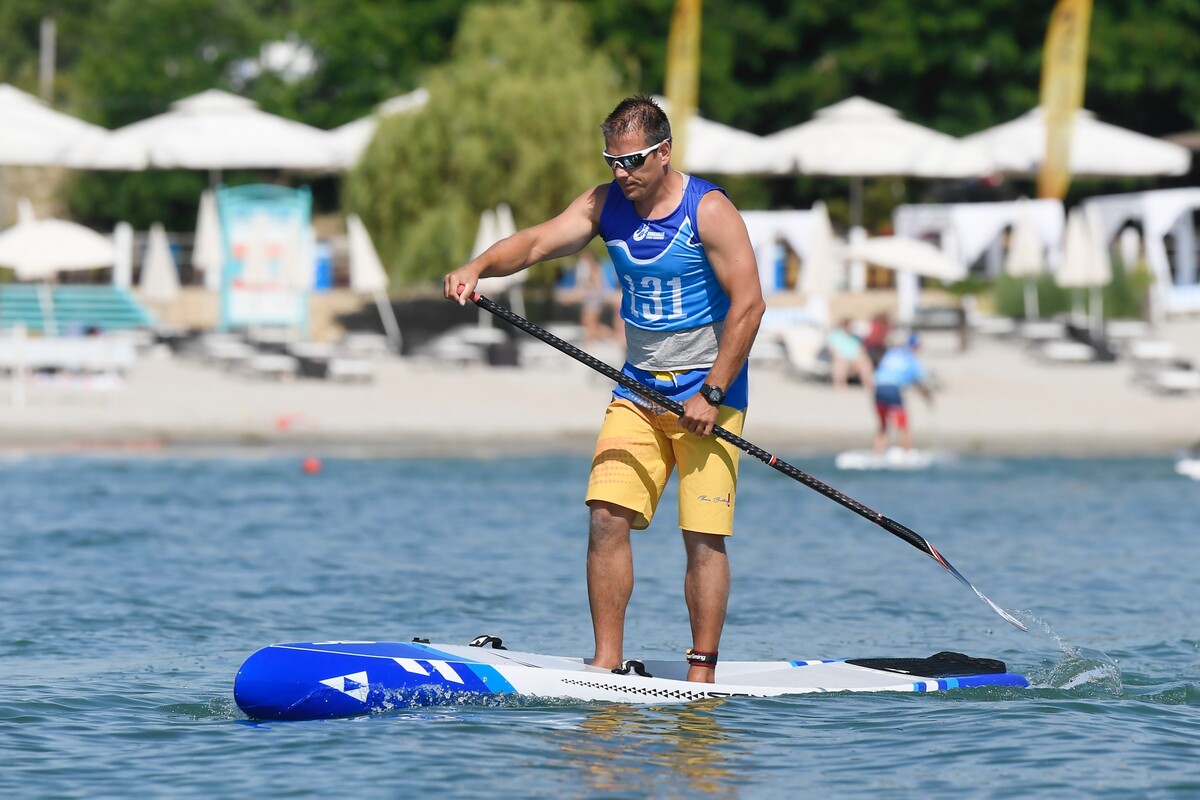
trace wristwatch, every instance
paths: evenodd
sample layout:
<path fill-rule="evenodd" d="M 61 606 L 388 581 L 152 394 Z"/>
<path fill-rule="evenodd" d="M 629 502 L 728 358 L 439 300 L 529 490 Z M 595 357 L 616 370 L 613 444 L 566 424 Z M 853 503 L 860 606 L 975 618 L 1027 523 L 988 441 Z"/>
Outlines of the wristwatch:
<path fill-rule="evenodd" d="M 721 388 L 705 383 L 699 388 L 699 394 L 705 398 L 709 403 L 715 406 L 719 406 L 723 401 L 726 393 Z"/>

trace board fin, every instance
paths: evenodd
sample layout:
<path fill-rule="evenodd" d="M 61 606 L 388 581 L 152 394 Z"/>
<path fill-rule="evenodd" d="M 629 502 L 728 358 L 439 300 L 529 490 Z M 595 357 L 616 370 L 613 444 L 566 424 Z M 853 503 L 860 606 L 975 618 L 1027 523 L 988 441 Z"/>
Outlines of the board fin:
<path fill-rule="evenodd" d="M 961 653 L 949 651 L 943 651 L 926 658 L 882 658 L 848 659 L 846 663 L 871 669 L 929 678 L 961 677 L 975 675 L 1003 674 L 1007 672 L 1007 665 L 1000 660 L 971 657 Z"/>

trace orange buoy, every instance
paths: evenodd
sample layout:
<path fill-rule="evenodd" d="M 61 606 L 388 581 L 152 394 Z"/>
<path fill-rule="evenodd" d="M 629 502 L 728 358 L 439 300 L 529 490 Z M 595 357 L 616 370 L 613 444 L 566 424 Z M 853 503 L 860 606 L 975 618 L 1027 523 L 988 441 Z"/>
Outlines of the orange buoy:
<path fill-rule="evenodd" d="M 322 467 L 322 463 L 320 459 L 316 457 L 306 457 L 302 463 L 302 469 L 305 474 L 316 474 L 320 472 Z"/>

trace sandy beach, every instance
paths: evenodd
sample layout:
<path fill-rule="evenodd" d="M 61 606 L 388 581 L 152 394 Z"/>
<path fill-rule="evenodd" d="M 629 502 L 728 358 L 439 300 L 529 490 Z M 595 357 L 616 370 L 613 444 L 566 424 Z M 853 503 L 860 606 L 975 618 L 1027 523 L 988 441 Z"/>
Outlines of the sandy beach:
<path fill-rule="evenodd" d="M 109 448 L 141 449 L 249 446 L 288 448 L 311 452 L 383 455 L 478 455 L 550 451 L 589 452 L 611 385 L 602 376 L 547 347 L 535 363 L 520 367 L 463 366 L 389 357 L 376 362 L 373 383 L 341 384 L 302 378 L 280 381 L 232 373 L 194 360 L 151 353 L 142 355 L 119 387 L 104 390 L 66 381 L 30 381 L 23 406 L 14 407 L 11 377 L 0 377 L 0 447 L 7 452 Z M 1172 454 L 1200 439 L 1200 395 L 1160 395 L 1135 382 L 1135 366 L 1129 362 L 1066 365 L 1044 363 L 1017 341 L 975 337 L 963 353 L 954 334 L 927 333 L 923 353 L 941 388 L 932 409 L 914 395 L 908 402 L 917 445 L 964 454 L 1091 455 Z M 871 401 L 857 386 L 841 390 L 802 379 L 780 365 L 756 365 L 752 372 L 751 406 L 744 436 L 762 447 L 778 454 L 828 453 L 869 446 L 874 422 Z M 1200 364 L 1200 319 L 1165 323 L 1154 336 L 1175 343 L 1181 357 Z"/>

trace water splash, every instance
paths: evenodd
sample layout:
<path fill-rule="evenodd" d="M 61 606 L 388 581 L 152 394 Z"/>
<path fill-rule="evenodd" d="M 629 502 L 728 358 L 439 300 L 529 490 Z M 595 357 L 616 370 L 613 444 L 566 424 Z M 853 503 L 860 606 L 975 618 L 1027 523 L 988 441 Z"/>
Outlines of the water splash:
<path fill-rule="evenodd" d="M 1072 644 L 1055 632 L 1046 621 L 1035 616 L 1030 612 L 1019 612 L 1018 616 L 1028 624 L 1032 630 L 1039 630 L 1054 641 L 1060 652 L 1059 660 L 1048 663 L 1048 672 L 1042 676 L 1030 676 L 1031 687 L 1076 691 L 1091 695 L 1121 696 L 1124 692 L 1121 670 L 1114 659 L 1101 651 Z"/>

